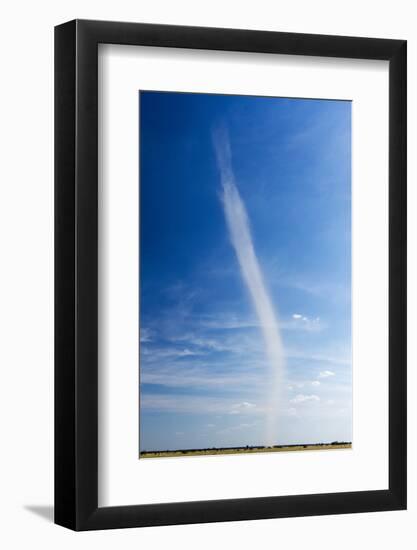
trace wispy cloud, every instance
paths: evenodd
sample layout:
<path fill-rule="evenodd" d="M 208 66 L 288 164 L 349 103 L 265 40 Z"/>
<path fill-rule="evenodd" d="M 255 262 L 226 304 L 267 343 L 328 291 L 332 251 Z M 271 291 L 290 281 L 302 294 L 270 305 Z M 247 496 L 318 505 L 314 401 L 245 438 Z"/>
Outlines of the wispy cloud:
<path fill-rule="evenodd" d="M 223 315 L 209 316 L 199 316 L 198 322 L 199 326 L 206 329 L 213 330 L 231 330 L 249 328 L 255 328 L 259 327 L 259 323 L 256 319 L 243 318 L 233 314 L 221 314 Z"/>
<path fill-rule="evenodd" d="M 238 414 L 245 418 L 250 415 L 265 414 L 265 410 L 261 407 L 254 403 L 247 402 L 249 406 L 246 406 L 242 403 L 236 403 L 229 397 L 215 397 L 203 395 L 189 395 L 186 400 L 180 395 L 147 393 L 141 395 L 141 409 L 145 411 L 153 411 L 197 415 L 206 414 L 225 415 Z M 236 413 L 230 413 L 235 410 L 239 411 Z"/>
<path fill-rule="evenodd" d="M 222 315 L 199 316 L 194 320 L 195 324 L 203 329 L 216 331 L 250 329 L 263 327 L 258 319 L 239 317 L 233 314 L 220 314 Z M 288 318 L 276 319 L 280 330 L 286 330 L 313 331 L 319 331 L 327 327 L 318 317 L 311 317 L 299 314 L 294 314 Z"/>
<path fill-rule="evenodd" d="M 232 405 L 231 410 L 228 412 L 231 414 L 238 414 L 247 413 L 252 411 L 256 408 L 256 404 L 248 402 L 241 402 L 243 403 L 239 403 Z"/>
<path fill-rule="evenodd" d="M 148 328 L 144 327 L 140 329 L 140 342 L 143 343 L 148 343 L 153 341 L 152 335 L 152 331 Z"/>
<path fill-rule="evenodd" d="M 198 323 L 198 319 L 191 318 L 186 326 L 190 327 L 190 331 L 179 332 L 179 326 L 171 332 L 165 334 L 165 339 L 174 344 L 180 343 L 181 347 L 185 347 L 191 349 L 197 348 L 203 352 L 227 352 L 237 355 L 243 355 L 247 358 L 257 355 L 259 359 L 264 352 L 264 347 L 257 331 L 247 331 L 243 328 L 234 330 L 227 330 L 218 333 L 215 331 L 203 329 Z M 348 354 L 342 353 L 333 353 L 333 350 L 329 350 L 329 354 L 312 352 L 305 346 L 303 347 L 285 347 L 285 357 L 288 359 L 298 359 L 318 363 L 332 363 L 336 365 L 351 365 L 351 360 Z"/>
<path fill-rule="evenodd" d="M 316 402 L 320 401 L 320 400 L 319 396 L 313 394 L 311 395 L 299 394 L 289 401 L 292 403 L 297 404 L 307 402 Z"/>
<path fill-rule="evenodd" d="M 321 385 L 320 381 L 316 380 L 312 380 L 314 381 L 293 381 L 288 387 L 289 390 L 294 390 L 295 388 L 300 389 L 309 386 L 317 387 Z"/>
<path fill-rule="evenodd" d="M 200 350 L 191 350 L 187 348 L 178 349 L 176 348 L 163 348 L 157 347 L 149 348 L 142 345 L 141 354 L 142 356 L 152 360 L 153 361 L 158 361 L 158 362 L 162 359 L 169 359 L 182 358 L 186 357 L 203 355 L 203 352 Z"/>
<path fill-rule="evenodd" d="M 335 303 L 342 301 L 350 300 L 350 288 L 339 282 L 323 277 L 319 280 L 311 278 L 307 278 L 296 273 L 290 272 L 283 272 L 277 265 L 278 259 L 272 259 L 269 269 L 273 274 L 272 278 L 276 285 L 286 288 L 296 290 L 303 294 L 316 298 L 325 298 Z"/>
<path fill-rule="evenodd" d="M 334 372 L 329 370 L 325 370 L 320 372 L 319 375 L 320 378 L 327 378 L 333 376 L 335 376 L 335 374 Z"/>
<path fill-rule="evenodd" d="M 203 389 L 212 388 L 224 391 L 226 389 L 230 392 L 238 392 L 250 389 L 254 394 L 264 383 L 261 373 L 251 372 L 244 369 L 230 369 L 230 372 L 223 369 L 219 370 L 212 365 L 207 365 L 197 366 L 193 363 L 192 365 L 182 365 L 179 370 L 177 365 L 170 365 L 162 367 L 146 368 L 141 369 L 140 384 L 146 384 L 159 385 L 174 388 L 192 388 Z"/>
<path fill-rule="evenodd" d="M 327 328 L 325 324 L 322 323 L 319 317 L 308 317 L 307 315 L 303 315 L 296 313 L 291 316 L 292 317 L 288 320 L 280 323 L 280 328 L 288 330 L 295 330 L 313 332 L 321 331 L 325 328 Z"/>
<path fill-rule="evenodd" d="M 153 330 L 152 335 L 153 341 L 141 344 L 141 383 L 166 386 L 172 388 L 211 388 L 217 392 L 225 390 L 235 393 L 251 389 L 252 394 L 260 395 L 262 391 L 266 392 L 270 378 L 266 375 L 269 365 L 258 330 L 248 332 L 244 329 L 217 333 L 190 326 L 196 331 L 187 331 L 188 323 L 181 334 L 178 329 L 172 334 L 168 330 L 162 339 L 160 332 Z M 333 370 L 326 369 L 327 364 L 340 365 L 338 372 L 345 372 L 350 363 L 349 359 L 335 355 L 320 355 L 297 349 L 286 349 L 286 357 L 294 377 L 286 382 L 296 390 L 308 387 L 317 387 L 324 379 L 332 376 Z M 340 381 L 343 385 L 344 376 Z"/>
<path fill-rule="evenodd" d="M 276 315 L 266 289 L 261 269 L 255 251 L 246 209 L 236 185 L 231 162 L 231 151 L 228 136 L 225 128 L 217 128 L 214 138 L 217 160 L 221 178 L 223 207 L 232 245 L 236 254 L 242 277 L 247 287 L 262 330 L 270 365 L 270 380 L 271 388 L 269 394 L 270 405 L 275 402 L 282 393 L 284 362 L 284 353 Z M 276 440 L 276 418 L 271 405 L 267 420 L 267 428 L 266 435 L 267 443 L 273 444 Z"/>
<path fill-rule="evenodd" d="M 351 364 L 351 359 L 344 354 L 343 355 L 329 354 L 329 355 L 311 352 L 305 351 L 298 349 L 286 349 L 286 353 L 287 357 L 295 359 L 299 359 L 317 362 L 318 363 L 330 363 L 348 366 Z M 325 372 L 332 372 L 330 371 L 322 371 Z"/>

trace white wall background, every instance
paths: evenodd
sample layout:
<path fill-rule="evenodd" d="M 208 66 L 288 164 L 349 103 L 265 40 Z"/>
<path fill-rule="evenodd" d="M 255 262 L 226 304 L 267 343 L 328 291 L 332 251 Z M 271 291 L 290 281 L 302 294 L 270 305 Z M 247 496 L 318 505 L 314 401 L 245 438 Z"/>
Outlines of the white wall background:
<path fill-rule="evenodd" d="M 0 174 L 0 240 L 1 244 L 0 291 L 0 521 L 0 544 L 5 548 L 43 547 L 47 549 L 90 548 L 93 544 L 101 549 L 149 547 L 153 549 L 222 548 L 229 546 L 249 548 L 265 544 L 297 548 L 361 548 L 368 544 L 380 549 L 412 545 L 417 538 L 417 435 L 416 426 L 417 295 L 416 291 L 417 269 L 416 162 L 417 22 L 413 1 L 401 0 L 395 2 L 366 0 L 341 3 L 329 0 L 283 2 L 211 0 L 203 3 L 184 0 L 154 0 L 147 2 L 123 0 L 39 0 L 35 2 L 17 0 L 4 4 L 1 10 L 1 40 L 0 131 L 1 147 Z M 166 527 L 76 534 L 52 524 L 53 474 L 53 109 L 53 26 L 75 17 L 82 18 L 244 28 L 301 32 L 401 38 L 408 40 L 409 126 L 409 427 L 409 511 L 400 512 L 245 522 L 222 524 Z"/>

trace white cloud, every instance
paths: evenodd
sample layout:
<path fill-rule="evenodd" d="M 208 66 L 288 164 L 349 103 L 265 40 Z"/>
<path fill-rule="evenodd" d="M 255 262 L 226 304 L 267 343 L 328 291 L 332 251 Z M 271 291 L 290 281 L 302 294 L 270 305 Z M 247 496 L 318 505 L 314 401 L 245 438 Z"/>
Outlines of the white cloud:
<path fill-rule="evenodd" d="M 229 398 L 223 397 L 199 396 L 190 396 L 185 399 L 178 398 L 178 395 L 166 394 L 151 394 L 145 393 L 140 395 L 140 404 L 141 410 L 148 410 L 157 411 L 163 413 L 205 414 L 209 414 L 217 418 L 215 415 L 230 415 L 233 411 L 237 411 L 232 414 L 242 414 L 242 417 L 247 414 L 256 415 L 265 413 L 265 409 L 249 402 L 237 403 Z"/>
<path fill-rule="evenodd" d="M 324 370 L 326 371 L 321 371 L 319 374 L 319 378 L 325 378 L 333 376 L 335 376 L 335 373 L 329 370 Z"/>
<path fill-rule="evenodd" d="M 312 380 L 314 381 L 303 381 L 299 382 L 291 381 L 291 384 L 287 386 L 287 389 L 292 390 L 297 389 L 295 388 L 301 389 L 310 386 L 317 387 L 321 385 L 321 382 L 317 380 Z"/>
<path fill-rule="evenodd" d="M 312 354 L 306 353 L 297 349 L 286 349 L 286 356 L 289 358 L 299 359 L 318 362 L 322 362 L 331 363 L 339 365 L 350 365 L 351 361 L 350 357 L 346 356 L 325 355 L 310 353 Z"/>
<path fill-rule="evenodd" d="M 320 398 L 316 395 L 312 394 L 312 395 L 299 394 L 294 397 L 294 398 L 290 400 L 290 402 L 295 404 L 300 403 L 312 401 L 316 401 L 314 402 L 320 401 Z"/>
<path fill-rule="evenodd" d="M 280 328 L 287 330 L 296 330 L 314 332 L 318 332 L 327 327 L 324 324 L 320 322 L 320 317 L 311 318 L 306 315 L 298 313 L 293 313 L 291 319 L 280 323 Z"/>
<path fill-rule="evenodd" d="M 207 357 L 207 361 L 211 361 L 211 366 L 207 364 L 207 369 L 211 369 L 213 354 L 222 353 L 221 362 L 225 372 L 234 372 L 242 365 L 255 371 L 261 368 L 267 368 L 268 362 L 263 341 L 258 331 L 248 330 L 244 328 L 233 330 L 224 330 L 220 332 L 201 326 L 197 316 L 192 315 L 178 322 L 174 326 L 166 323 L 164 316 L 153 321 L 158 328 L 158 333 L 154 328 L 152 335 L 155 345 L 141 345 L 141 369 L 145 364 L 158 362 L 160 367 L 166 365 L 163 355 L 168 359 L 175 359 L 176 363 L 184 359 L 184 363 L 192 357 L 186 357 L 189 352 Z M 285 348 L 285 355 L 288 360 L 294 359 L 318 363 L 318 368 L 324 369 L 328 365 L 351 365 L 350 354 L 316 354 L 304 348 Z M 290 318 L 279 325 L 283 329 L 287 324 L 289 330 L 309 331 L 308 323 Z M 171 343 L 165 347 L 161 345 L 155 350 L 157 341 Z M 231 316 L 230 323 L 234 322 L 233 316 Z M 179 318 L 175 313 L 172 318 Z M 226 316 L 221 320 L 226 322 Z M 172 351 L 168 353 L 169 347 Z M 220 365 L 220 361 L 215 363 Z"/>
<path fill-rule="evenodd" d="M 263 325 L 257 320 L 250 317 L 238 317 L 232 314 L 223 314 L 218 316 L 209 315 L 202 317 L 200 316 L 193 320 L 194 326 L 198 325 L 202 329 L 212 331 L 227 330 L 231 331 L 250 329 L 266 326 L 270 328 L 274 328 L 275 324 Z M 280 329 L 285 330 L 316 331 L 320 331 L 327 327 L 321 322 L 319 317 L 313 318 L 296 313 L 286 320 L 281 319 L 278 323 Z"/>
<path fill-rule="evenodd" d="M 228 330 L 239 329 L 252 328 L 259 327 L 259 322 L 253 319 L 245 318 L 240 318 L 233 314 L 226 314 L 228 315 L 212 316 L 206 316 L 199 319 L 199 325 L 204 328 L 212 330 Z"/>
<path fill-rule="evenodd" d="M 249 388 L 253 394 L 254 388 L 260 388 L 264 383 L 261 371 L 257 372 L 250 372 L 246 369 L 230 368 L 227 373 L 225 369 L 218 370 L 214 369 L 212 364 L 201 363 L 196 360 L 191 364 L 179 361 L 164 364 L 162 367 L 152 364 L 141 364 L 140 380 L 142 384 L 154 384 L 174 388 L 223 388 L 227 386 L 230 391 L 237 392 L 241 392 Z"/>
<path fill-rule="evenodd" d="M 190 332 L 182 334 L 170 335 L 166 336 L 168 340 L 174 343 L 182 343 L 205 353 L 204 354 L 212 352 L 226 352 L 237 355 L 244 355 L 246 358 L 249 355 L 258 354 L 263 352 L 262 344 L 258 336 L 254 334 L 250 335 L 246 334 L 242 335 L 241 331 L 227 331 L 227 334 L 222 334 L 220 338 L 213 337 L 211 329 L 209 329 L 209 336 L 205 332 L 206 326 L 197 334 Z M 194 328 L 198 323 L 198 319 L 191 318 L 190 321 Z"/>
<path fill-rule="evenodd" d="M 140 331 L 140 341 L 141 343 L 145 343 L 152 342 L 152 331 L 148 328 L 141 328 Z"/>
<path fill-rule="evenodd" d="M 222 187 L 222 202 L 231 243 L 235 252 L 242 278 L 245 283 L 251 297 L 254 310 L 258 319 L 266 345 L 266 352 L 270 365 L 270 389 L 268 401 L 274 401 L 282 388 L 282 378 L 284 374 L 285 358 L 277 316 L 265 285 L 262 271 L 256 253 L 252 237 L 246 208 L 235 182 L 231 159 L 231 151 L 228 135 L 225 128 L 218 127 L 214 137 L 214 143 Z M 271 412 L 268 416 L 266 423 L 266 441 L 274 441 L 276 428 L 276 418 Z"/>
<path fill-rule="evenodd" d="M 230 414 L 240 414 L 250 412 L 257 406 L 253 403 L 247 402 L 241 402 L 243 403 L 238 403 L 233 405 L 230 411 Z"/>
<path fill-rule="evenodd" d="M 175 356 L 180 357 L 192 356 L 197 355 L 201 355 L 201 353 L 190 350 L 186 348 L 185 349 L 176 351 Z"/>
<path fill-rule="evenodd" d="M 158 361 L 158 363 L 161 359 L 165 359 L 172 358 L 170 359 L 182 358 L 192 356 L 199 356 L 205 354 L 201 351 L 190 350 L 189 348 L 175 349 L 177 348 L 157 348 L 147 347 L 143 346 L 141 350 L 141 355 L 146 356 L 148 360 L 154 361 Z"/>

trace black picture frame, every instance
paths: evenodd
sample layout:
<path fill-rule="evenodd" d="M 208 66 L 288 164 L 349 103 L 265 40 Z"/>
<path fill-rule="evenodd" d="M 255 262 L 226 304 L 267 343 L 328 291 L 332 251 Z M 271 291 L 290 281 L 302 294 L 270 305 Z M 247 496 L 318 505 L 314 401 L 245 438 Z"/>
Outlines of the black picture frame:
<path fill-rule="evenodd" d="M 76 530 L 86 530 L 334 514 L 406 509 L 406 41 L 259 31 L 78 20 L 74 20 L 55 27 L 55 523 Z M 236 499 L 110 507 L 98 507 L 98 500 L 98 230 L 98 45 L 106 43 L 215 50 L 381 60 L 389 60 L 389 488 L 385 490 Z"/>

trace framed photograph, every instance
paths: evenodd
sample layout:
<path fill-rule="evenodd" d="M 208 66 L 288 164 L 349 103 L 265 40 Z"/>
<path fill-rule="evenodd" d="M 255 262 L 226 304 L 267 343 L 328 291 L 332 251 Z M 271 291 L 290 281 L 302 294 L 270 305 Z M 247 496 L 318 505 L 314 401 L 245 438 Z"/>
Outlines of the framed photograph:
<path fill-rule="evenodd" d="M 406 41 L 396 40 L 76 20 L 55 28 L 55 304 L 55 523 L 76 530 L 86 530 L 406 509 Z"/>

